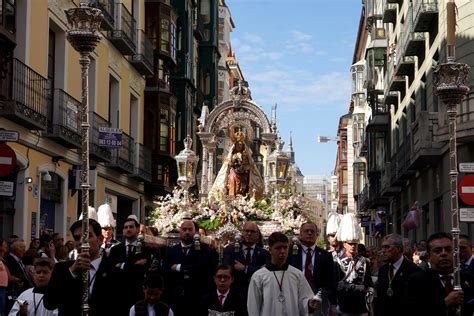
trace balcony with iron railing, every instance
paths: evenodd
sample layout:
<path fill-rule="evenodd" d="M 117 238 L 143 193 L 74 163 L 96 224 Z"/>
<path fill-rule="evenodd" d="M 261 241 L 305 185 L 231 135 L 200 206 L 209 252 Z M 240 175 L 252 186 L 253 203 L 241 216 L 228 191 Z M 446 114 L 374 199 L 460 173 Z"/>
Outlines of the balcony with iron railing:
<path fill-rule="evenodd" d="M 111 127 L 111 123 L 102 117 L 94 111 L 89 111 L 89 119 L 91 127 L 90 126 L 89 139 L 90 148 L 89 151 L 90 157 L 95 160 L 101 162 L 111 162 L 111 150 L 106 147 L 101 146 L 99 140 L 99 132 L 101 127 L 109 128 Z"/>
<path fill-rule="evenodd" d="M 100 9 L 102 11 L 103 17 L 101 24 L 101 28 L 107 31 L 111 31 L 114 30 L 115 20 L 115 0 L 92 0 L 94 1 L 90 1 L 90 6 Z"/>
<path fill-rule="evenodd" d="M 383 9 L 384 7 L 383 16 L 383 22 L 386 23 L 396 23 L 397 13 L 398 8 L 396 3 L 390 3 L 389 1 L 385 0 L 384 0 Z"/>
<path fill-rule="evenodd" d="M 154 73 L 153 68 L 153 51 L 152 44 L 143 30 L 138 30 L 138 35 L 139 45 L 136 54 L 132 55 L 130 61 L 133 66 L 137 69 L 140 74 L 145 75 L 151 75 Z"/>
<path fill-rule="evenodd" d="M 434 138 L 434 133 L 438 131 L 438 113 L 434 112 L 421 111 L 411 126 L 413 138 L 413 145 L 410 162 L 411 164 L 410 168 L 415 169 L 434 163 L 440 159 L 442 154 L 442 144 L 435 141 Z"/>
<path fill-rule="evenodd" d="M 413 0 L 413 6 L 414 28 L 415 32 L 428 32 L 432 29 L 432 25 L 437 22 L 438 16 L 438 0 Z"/>
<path fill-rule="evenodd" d="M 133 55 L 136 53 L 137 43 L 137 35 L 136 22 L 134 18 L 123 3 L 115 3 L 115 20 L 114 29 L 110 33 L 109 39 L 120 52 L 124 55 Z"/>
<path fill-rule="evenodd" d="M 48 97 L 47 88 L 48 86 L 47 79 L 42 76 L 16 58 L 7 66 L 7 71 L 5 79 L 1 81 L 0 100 L 0 115 L 25 127 L 32 130 L 45 130 L 47 125 L 47 113 Z"/>
<path fill-rule="evenodd" d="M 415 31 L 412 16 L 413 14 L 411 10 L 410 10 L 402 30 L 400 40 L 398 44 L 398 56 L 416 56 L 424 51 L 425 45 L 425 37 L 424 33 Z"/>
<path fill-rule="evenodd" d="M 396 149 L 394 154 L 391 160 L 391 182 L 393 186 L 400 185 L 404 184 L 406 180 L 410 178 L 414 174 L 414 170 L 410 169 L 411 165 L 410 161 L 412 149 L 412 138 L 409 134 L 404 140 L 402 144 Z"/>
<path fill-rule="evenodd" d="M 151 182 L 152 176 L 152 154 L 151 149 L 142 144 L 138 143 L 135 143 L 136 151 L 136 162 L 134 172 L 131 176 L 138 180 L 147 182 Z"/>
<path fill-rule="evenodd" d="M 111 161 L 106 165 L 109 167 L 117 170 L 122 173 L 133 174 L 135 170 L 135 143 L 133 138 L 126 133 L 122 132 L 122 142 L 120 148 L 116 148 L 111 150 L 112 155 L 111 156 Z"/>
<path fill-rule="evenodd" d="M 68 148 L 81 148 L 81 103 L 61 89 L 54 89 L 51 94 L 52 97 L 50 101 L 50 110 L 48 114 L 47 129 L 45 136 Z"/>
<path fill-rule="evenodd" d="M 397 75 L 396 71 L 396 67 L 398 63 L 394 56 L 388 61 L 386 71 L 386 81 L 385 79 L 386 85 L 384 91 L 384 95 L 387 96 L 392 91 L 404 91 L 406 87 L 406 80 L 405 76 L 403 76 Z M 399 58 L 398 56 L 397 59 Z"/>

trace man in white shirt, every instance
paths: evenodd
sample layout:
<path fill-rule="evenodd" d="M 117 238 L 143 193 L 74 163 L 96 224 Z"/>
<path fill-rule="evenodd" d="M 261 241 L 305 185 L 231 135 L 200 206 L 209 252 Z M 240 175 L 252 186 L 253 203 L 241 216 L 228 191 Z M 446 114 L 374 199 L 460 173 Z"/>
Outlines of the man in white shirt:
<path fill-rule="evenodd" d="M 271 261 L 272 262 L 254 273 L 251 279 L 247 299 L 247 304 L 248 314 L 254 316 L 281 315 L 289 315 L 293 316 L 302 315 L 306 315 L 313 312 L 321 306 L 320 302 L 313 298 L 313 293 L 311 288 L 303 273 L 299 270 L 287 264 L 286 262 L 288 255 L 288 237 L 280 232 L 274 232 L 268 237 L 268 242 L 270 249 Z"/>

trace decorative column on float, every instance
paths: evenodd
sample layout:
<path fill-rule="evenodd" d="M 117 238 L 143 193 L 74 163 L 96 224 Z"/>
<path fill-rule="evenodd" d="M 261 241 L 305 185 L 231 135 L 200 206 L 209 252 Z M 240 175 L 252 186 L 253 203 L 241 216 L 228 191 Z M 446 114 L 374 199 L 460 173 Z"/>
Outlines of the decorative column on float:
<path fill-rule="evenodd" d="M 436 88 L 436 93 L 441 100 L 445 104 L 448 118 L 449 136 L 450 185 L 451 193 L 450 201 L 452 220 L 452 230 L 454 254 L 454 290 L 461 290 L 459 248 L 459 239 L 460 229 L 459 224 L 460 220 L 459 216 L 458 199 L 458 182 L 456 130 L 457 107 L 462 101 L 469 91 L 469 74 L 470 68 L 467 64 L 455 62 L 455 37 L 456 9 L 454 0 L 448 0 L 447 5 L 447 62 L 439 65 L 435 69 L 433 73 L 434 77 L 434 84 Z M 459 307 L 456 314 L 461 316 L 461 311 Z"/>
<path fill-rule="evenodd" d="M 80 178 L 82 198 L 81 204 L 82 220 L 82 237 L 81 252 L 88 252 L 90 248 L 89 241 L 89 220 L 88 213 L 90 184 L 89 183 L 89 130 L 90 126 L 89 121 L 88 90 L 88 77 L 90 61 L 89 55 L 96 47 L 102 38 L 99 28 L 103 17 L 100 9 L 89 7 L 88 1 L 82 0 L 78 7 L 69 9 L 65 11 L 70 28 L 67 34 L 67 39 L 75 50 L 80 53 L 79 63 L 81 66 L 81 82 L 82 86 L 81 95 L 82 100 L 81 105 L 81 141 L 82 145 L 81 150 L 81 169 Z M 89 311 L 88 299 L 89 293 L 89 270 L 85 269 L 82 273 L 82 315 L 87 316 Z"/>

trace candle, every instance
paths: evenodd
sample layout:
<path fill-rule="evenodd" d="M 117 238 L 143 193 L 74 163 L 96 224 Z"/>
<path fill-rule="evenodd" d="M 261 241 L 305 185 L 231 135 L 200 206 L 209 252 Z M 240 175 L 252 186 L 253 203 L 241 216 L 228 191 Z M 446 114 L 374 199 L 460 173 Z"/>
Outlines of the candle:
<path fill-rule="evenodd" d="M 451 0 L 447 2 L 447 45 L 455 45 L 455 27 L 456 19 L 455 8 L 455 4 L 454 0 Z"/>

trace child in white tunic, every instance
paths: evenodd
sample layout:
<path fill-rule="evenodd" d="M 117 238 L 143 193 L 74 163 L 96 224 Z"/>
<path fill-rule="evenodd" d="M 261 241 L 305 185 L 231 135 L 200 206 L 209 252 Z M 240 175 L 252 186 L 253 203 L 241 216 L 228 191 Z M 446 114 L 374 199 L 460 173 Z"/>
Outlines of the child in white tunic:
<path fill-rule="evenodd" d="M 254 273 L 250 282 L 247 302 L 248 314 L 251 316 L 301 316 L 310 314 L 320 307 L 320 302 L 313 298 L 314 294 L 309 284 L 301 271 L 287 264 L 286 261 L 288 254 L 288 238 L 283 234 L 279 232 L 275 232 L 270 235 L 268 240 L 271 256 L 271 263 Z"/>
<path fill-rule="evenodd" d="M 58 310 L 48 310 L 43 307 L 43 294 L 50 280 L 54 264 L 50 258 L 37 258 L 34 262 L 34 279 L 36 286 L 26 290 L 20 294 L 10 311 L 9 316 L 25 315 L 30 316 L 58 316 Z"/>

